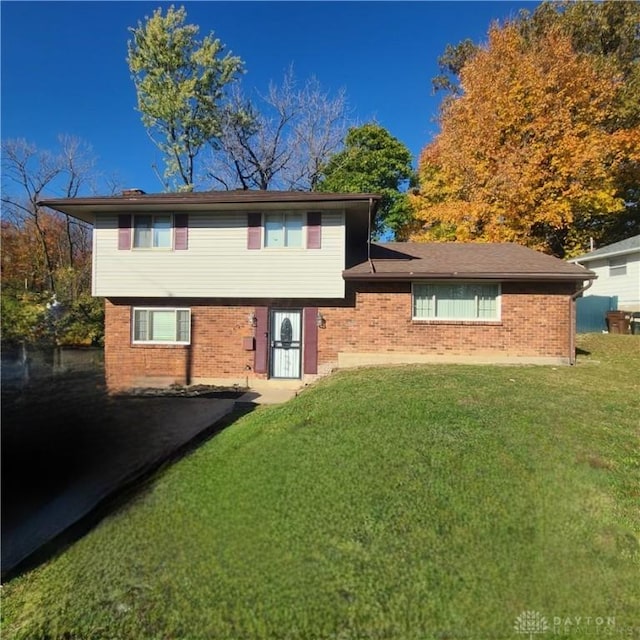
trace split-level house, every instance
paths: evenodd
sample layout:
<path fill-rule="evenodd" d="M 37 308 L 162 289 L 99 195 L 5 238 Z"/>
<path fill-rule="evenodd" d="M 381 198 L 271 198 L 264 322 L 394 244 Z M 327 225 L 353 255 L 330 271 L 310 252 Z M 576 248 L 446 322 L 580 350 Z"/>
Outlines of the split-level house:
<path fill-rule="evenodd" d="M 235 384 L 246 386 L 266 378 L 307 380 L 338 367 L 391 363 L 471 362 L 571 364 L 574 356 L 574 299 L 592 272 L 516 244 L 448 243 L 370 243 L 371 225 L 380 198 L 376 194 L 234 191 L 150 195 L 131 189 L 120 196 L 48 200 L 42 204 L 93 224 L 93 295 L 105 297 L 105 364 L 108 387 L 115 390 L 139 386 L 179 384 Z"/>

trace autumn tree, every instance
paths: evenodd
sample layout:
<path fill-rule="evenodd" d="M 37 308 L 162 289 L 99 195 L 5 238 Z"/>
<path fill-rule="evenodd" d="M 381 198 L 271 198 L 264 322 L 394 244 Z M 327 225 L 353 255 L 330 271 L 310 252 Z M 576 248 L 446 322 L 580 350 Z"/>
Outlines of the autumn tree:
<path fill-rule="evenodd" d="M 340 91 L 333 97 L 322 88 L 318 80 L 312 76 L 300 88 L 290 68 L 280 84 L 271 83 L 266 93 L 256 93 L 256 98 L 248 98 L 238 85 L 233 90 L 224 116 L 219 143 L 213 149 L 206 172 L 216 188 L 313 190 L 318 182 L 321 169 L 342 144 L 348 127 L 348 118 L 345 91 Z"/>
<path fill-rule="evenodd" d="M 406 225 L 411 213 L 405 190 L 413 176 L 412 157 L 406 146 L 381 126 L 375 123 L 369 123 L 358 127 L 351 128 L 346 137 L 344 149 L 333 155 L 323 170 L 317 187 L 318 191 L 351 192 L 373 192 L 381 194 L 382 198 L 379 206 L 375 229 L 376 236 L 390 232 L 397 235 Z"/>
<path fill-rule="evenodd" d="M 588 55 L 595 63 L 612 69 L 622 80 L 614 97 L 613 114 L 605 126 L 611 132 L 633 131 L 640 127 L 640 2 L 608 0 L 597 2 L 586 0 L 575 2 L 564 0 L 560 2 L 543 2 L 531 14 L 523 13 L 518 22 L 520 30 L 529 41 L 533 41 L 550 28 L 559 28 L 571 38 L 572 45 L 577 52 Z M 632 164 L 627 164 L 625 170 L 619 172 L 616 178 L 618 196 L 626 202 L 626 210 L 610 219 L 600 238 L 600 244 L 607 244 L 618 241 L 640 232 L 640 186 L 637 173 Z M 635 144 L 632 137 L 630 144 Z"/>
<path fill-rule="evenodd" d="M 243 63 L 240 58 L 225 52 L 225 46 L 211 33 L 201 40 L 197 38 L 199 27 L 192 24 L 185 24 L 186 14 L 184 7 L 176 9 L 172 5 L 163 16 L 161 8 L 131 29 L 132 39 L 128 44 L 128 62 L 137 93 L 138 108 L 149 137 L 165 156 L 165 168 L 163 180 L 166 189 L 193 190 L 196 173 L 196 160 L 204 146 L 215 142 L 221 134 L 222 102 L 226 90 L 243 72 Z"/>
<path fill-rule="evenodd" d="M 461 95 L 446 102 L 440 117 L 441 132 L 422 152 L 419 165 L 419 194 L 411 197 L 416 219 L 409 229 L 412 240 L 455 240 L 510 241 L 526 244 L 562 257 L 581 252 L 591 236 L 599 240 L 607 237 L 607 230 L 628 208 L 620 188 L 623 175 L 640 183 L 640 129 L 612 127 L 624 81 L 614 66 L 575 50 L 570 35 L 555 26 L 534 39 L 526 38 L 518 24 L 512 23 L 503 26 L 495 25 L 490 29 L 488 44 L 469 59 L 460 70 Z"/>
<path fill-rule="evenodd" d="M 3 340 L 17 339 L 33 341 L 46 338 L 76 343 L 97 342 L 102 334 L 102 301 L 91 297 L 91 230 L 89 226 L 68 216 L 41 207 L 38 202 L 46 196 L 74 197 L 82 192 L 93 190 L 96 177 L 95 158 L 88 144 L 73 136 L 60 136 L 57 152 L 42 150 L 22 139 L 2 141 L 2 273 L 2 299 L 1 312 Z M 60 304 L 59 327 L 45 322 L 47 305 Z"/>
<path fill-rule="evenodd" d="M 543 2 L 531 13 L 522 11 L 517 22 L 518 28 L 527 42 L 534 42 L 551 29 L 558 29 L 569 37 L 576 52 L 590 55 L 598 64 L 609 65 L 620 75 L 622 82 L 616 96 L 615 116 L 609 124 L 610 128 L 630 127 L 640 123 L 640 3 L 636 2 L 609 0 L 599 1 L 584 0 L 579 2 L 565 0 L 561 2 Z"/>
<path fill-rule="evenodd" d="M 640 2 L 609 0 L 596 1 L 590 0 L 546 0 L 538 5 L 533 12 L 522 9 L 512 23 L 518 28 L 526 43 L 531 44 L 542 38 L 552 29 L 559 30 L 570 37 L 575 51 L 593 56 L 608 65 L 613 65 L 623 78 L 623 84 L 618 94 L 620 114 L 629 126 L 637 123 L 640 114 Z M 467 39 L 455 45 L 448 44 L 438 60 L 440 73 L 431 81 L 435 91 L 442 91 L 451 96 L 460 95 L 460 74 L 464 66 L 481 49 L 478 45 Z"/>
<path fill-rule="evenodd" d="M 538 48 L 551 32 L 561 33 L 569 38 L 574 51 L 617 82 L 607 104 L 608 116 L 597 125 L 616 137 L 619 144 L 616 154 L 616 161 L 609 166 L 608 176 L 614 184 L 617 201 L 625 206 L 611 211 L 612 215 L 600 216 L 591 225 L 591 233 L 583 232 L 574 249 L 566 247 L 571 252 L 588 249 L 590 237 L 599 244 L 612 243 L 640 232 L 640 192 L 637 163 L 634 159 L 640 122 L 640 3 L 605 0 L 601 2 L 564 0 L 557 2 L 543 2 L 532 11 L 522 10 L 512 24 L 522 37 L 522 51 Z M 462 70 L 481 48 L 467 40 L 455 46 L 448 45 L 439 61 L 441 74 L 433 80 L 435 90 L 444 90 L 443 111 L 447 108 L 449 102 L 462 94 L 460 81 Z M 451 229 L 431 226 L 433 234 L 446 237 L 451 235 Z M 436 170 L 436 165 L 432 164 L 424 170 L 431 174 Z M 424 155 L 432 155 L 437 152 L 434 148 L 425 151 Z M 453 185 L 440 185 L 444 189 Z"/>
<path fill-rule="evenodd" d="M 27 235 L 28 243 L 19 254 L 23 260 L 15 260 L 12 269 L 20 269 L 27 283 L 27 288 L 57 292 L 56 273 L 62 268 L 83 267 L 90 250 L 90 227 L 78 220 L 40 207 L 38 203 L 46 195 L 55 194 L 65 197 L 76 197 L 82 188 L 91 190 L 96 176 L 94 156 L 90 145 L 76 137 L 66 135 L 58 137 L 59 149 L 55 152 L 38 149 L 35 145 L 23 139 L 11 139 L 2 142 L 2 181 L 3 185 L 2 204 L 4 223 Z M 3 250 L 9 250 L 11 246 L 8 239 Z M 4 269 L 9 268 L 5 262 Z"/>

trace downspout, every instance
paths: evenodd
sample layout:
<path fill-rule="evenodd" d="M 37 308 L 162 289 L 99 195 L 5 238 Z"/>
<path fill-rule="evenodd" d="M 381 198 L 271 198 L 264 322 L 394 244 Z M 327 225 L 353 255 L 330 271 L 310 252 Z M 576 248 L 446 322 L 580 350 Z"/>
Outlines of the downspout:
<path fill-rule="evenodd" d="M 370 269 L 370 273 L 375 273 L 375 268 L 371 259 L 371 244 L 372 222 L 373 198 L 369 198 L 368 224 L 367 254 L 367 259 Z"/>
<path fill-rule="evenodd" d="M 575 365 L 576 360 L 576 356 L 575 352 L 576 348 L 576 307 L 575 303 L 578 297 L 591 287 L 593 283 L 593 279 L 592 279 L 570 296 L 570 356 L 569 365 Z"/>

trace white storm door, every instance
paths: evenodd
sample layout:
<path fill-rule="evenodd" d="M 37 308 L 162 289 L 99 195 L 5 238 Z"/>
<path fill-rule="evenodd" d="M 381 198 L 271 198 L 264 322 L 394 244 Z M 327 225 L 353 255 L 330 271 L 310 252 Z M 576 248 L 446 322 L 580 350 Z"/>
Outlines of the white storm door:
<path fill-rule="evenodd" d="M 270 374 L 272 378 L 280 378 L 297 379 L 301 377 L 301 362 L 302 314 L 300 310 L 274 310 L 271 314 L 271 369 Z"/>

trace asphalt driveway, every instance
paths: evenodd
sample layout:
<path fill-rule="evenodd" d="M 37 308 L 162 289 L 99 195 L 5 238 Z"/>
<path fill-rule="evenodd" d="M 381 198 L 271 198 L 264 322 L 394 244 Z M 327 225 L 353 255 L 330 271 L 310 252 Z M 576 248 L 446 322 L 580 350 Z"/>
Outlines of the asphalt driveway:
<path fill-rule="evenodd" d="M 111 397 L 106 394 L 102 374 L 82 372 L 48 379 L 19 392 L 3 392 L 2 411 L 2 576 L 8 577 L 39 556 L 54 553 L 57 545 L 72 528 L 100 511 L 117 495 L 185 451 L 197 441 L 216 431 L 216 425 L 234 411 L 236 394 L 211 392 L 189 397 Z"/>

